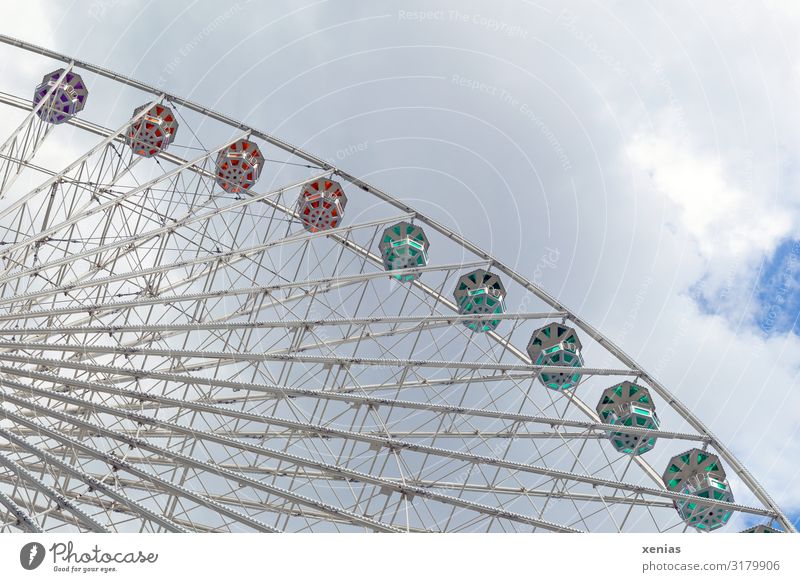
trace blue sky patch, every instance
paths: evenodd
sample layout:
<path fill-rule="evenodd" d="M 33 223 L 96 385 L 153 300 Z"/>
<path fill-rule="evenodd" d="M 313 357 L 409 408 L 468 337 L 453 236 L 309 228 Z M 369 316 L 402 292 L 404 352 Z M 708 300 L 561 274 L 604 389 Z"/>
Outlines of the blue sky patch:
<path fill-rule="evenodd" d="M 790 332 L 800 335 L 800 240 L 786 240 L 777 247 L 772 255 L 764 260 L 757 270 L 748 276 L 741 276 L 727 282 L 727 286 L 720 288 L 709 282 L 709 276 L 705 275 L 689 288 L 689 295 L 702 313 L 710 315 L 724 315 L 734 323 L 754 326 L 765 336 Z"/>
<path fill-rule="evenodd" d="M 755 297 L 757 302 L 757 307 L 755 315 L 758 328 L 766 335 L 790 332 L 800 334 L 800 322 L 798 318 L 800 311 L 800 240 L 787 240 L 778 246 L 770 259 L 764 265 L 756 285 Z"/>

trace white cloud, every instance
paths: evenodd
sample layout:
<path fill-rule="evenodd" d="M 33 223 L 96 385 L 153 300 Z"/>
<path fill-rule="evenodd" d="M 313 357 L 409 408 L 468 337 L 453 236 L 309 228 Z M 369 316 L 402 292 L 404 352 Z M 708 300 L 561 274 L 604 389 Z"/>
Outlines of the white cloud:
<path fill-rule="evenodd" d="M 730 259 L 745 259 L 765 254 L 773 250 L 780 240 L 789 235 L 794 222 L 788 212 L 777 208 L 763 211 L 769 204 L 769 197 L 766 192 L 748 192 L 727 177 L 719 158 L 699 151 L 686 142 L 667 135 L 639 134 L 627 145 L 626 152 L 632 162 L 651 177 L 654 188 L 673 204 L 679 215 L 679 223 L 696 240 L 699 252 L 707 258 Z"/>
<path fill-rule="evenodd" d="M 3 17 L 4 33 L 46 47 L 53 39 L 53 27 L 54 21 L 53 6 L 47 7 L 37 0 L 23 2 L 6 3 L 3 8 Z"/>

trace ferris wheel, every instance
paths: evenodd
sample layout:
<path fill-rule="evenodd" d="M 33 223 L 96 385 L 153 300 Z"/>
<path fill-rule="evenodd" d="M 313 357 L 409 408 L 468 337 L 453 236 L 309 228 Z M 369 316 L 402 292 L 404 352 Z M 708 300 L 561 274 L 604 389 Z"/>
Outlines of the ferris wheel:
<path fill-rule="evenodd" d="M 5 117 L 18 120 L 0 148 L 0 518 L 1 531 L 219 531 L 558 532 L 603 531 L 706 532 L 724 528 L 734 515 L 744 516 L 751 532 L 796 530 L 758 481 L 685 405 L 602 334 L 544 290 L 458 233 L 332 163 L 201 105 L 94 65 L 2 35 L 6 50 L 35 53 L 42 67 L 27 92 L 0 92 Z M 133 105 L 114 124 L 98 123 L 101 97 Z"/>

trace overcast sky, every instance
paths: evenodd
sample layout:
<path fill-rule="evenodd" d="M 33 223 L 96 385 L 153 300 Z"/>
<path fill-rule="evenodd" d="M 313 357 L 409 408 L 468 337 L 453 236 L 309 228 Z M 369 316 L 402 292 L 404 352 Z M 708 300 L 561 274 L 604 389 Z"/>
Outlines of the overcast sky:
<path fill-rule="evenodd" d="M 798 180 L 800 5 L 789 0 L 625 1 L 383 2 L 329 1 L 307 2 L 140 2 L 97 0 L 90 2 L 24 2 L 5 8 L 1 31 L 107 67 L 193 99 L 302 146 L 371 181 L 459 231 L 546 288 L 604 332 L 670 388 L 729 444 L 787 510 L 799 513 L 800 365 L 800 262 Z"/>

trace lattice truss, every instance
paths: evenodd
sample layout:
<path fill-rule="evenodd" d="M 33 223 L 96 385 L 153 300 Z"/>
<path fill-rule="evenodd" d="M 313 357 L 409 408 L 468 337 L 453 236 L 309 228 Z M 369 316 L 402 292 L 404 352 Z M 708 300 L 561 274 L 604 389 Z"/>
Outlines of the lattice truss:
<path fill-rule="evenodd" d="M 497 259 L 392 197 L 316 157 L 192 103 L 46 50 L 38 68 L 1 96 L 7 125 L 0 169 L 0 530 L 70 531 L 696 531 L 675 507 L 687 508 L 693 489 L 666 486 L 661 474 L 674 456 L 696 449 L 714 452 L 725 467 L 733 497 L 702 499 L 722 523 L 734 512 L 787 531 L 792 527 L 755 480 L 683 405 L 592 327 Z M 79 73 L 90 92 L 81 110 L 57 125 L 40 113 L 69 73 Z M 341 185 L 348 207 L 335 201 L 336 221 L 304 222 L 302 193 L 310 182 Z M 526 350 L 533 333 L 552 324 L 553 336 L 542 336 L 548 364 L 535 366 Z M 542 372 L 578 378 L 577 386 L 545 387 Z M 608 392 L 599 416 L 595 409 L 604 392 L 627 381 L 645 389 L 647 402 L 630 389 Z M 29 96 L 44 74 L 62 70 L 35 103 Z M 655 445 L 627 455 L 610 437 Z M 476 276 L 453 297 L 461 278 L 477 270 Z M 622 419 L 612 434 L 608 419 Z M 692 467 L 680 467 L 692 484 Z"/>

